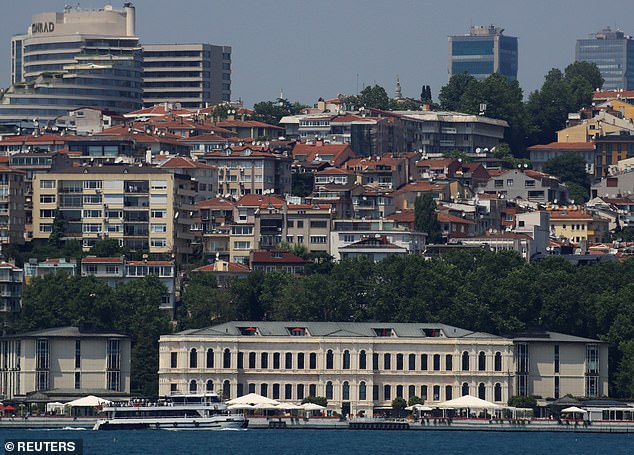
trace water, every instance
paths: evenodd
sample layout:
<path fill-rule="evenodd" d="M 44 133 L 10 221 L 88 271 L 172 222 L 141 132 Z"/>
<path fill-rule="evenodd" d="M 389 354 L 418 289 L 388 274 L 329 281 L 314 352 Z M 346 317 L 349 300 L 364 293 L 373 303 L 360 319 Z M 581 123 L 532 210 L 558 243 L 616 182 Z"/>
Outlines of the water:
<path fill-rule="evenodd" d="M 363 431 L 341 430 L 245 430 L 173 432 L 148 430 L 132 431 L 109 431 L 97 432 L 89 430 L 12 430 L 2 429 L 0 433 L 0 443 L 9 438 L 47 439 L 52 438 L 83 438 L 84 455 L 152 455 L 156 454 L 183 455 L 195 454 L 262 455 L 339 454 L 343 455 L 408 454 L 450 455 L 455 454 L 483 455 L 500 454 L 539 454 L 550 455 L 573 454 L 634 454 L 634 434 L 523 433 L 416 431 Z"/>

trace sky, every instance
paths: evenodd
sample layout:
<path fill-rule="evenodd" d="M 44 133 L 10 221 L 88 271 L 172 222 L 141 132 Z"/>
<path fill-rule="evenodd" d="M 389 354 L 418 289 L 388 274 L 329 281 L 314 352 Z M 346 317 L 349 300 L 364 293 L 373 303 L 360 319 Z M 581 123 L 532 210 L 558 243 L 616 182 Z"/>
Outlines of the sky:
<path fill-rule="evenodd" d="M 505 29 L 504 34 L 519 37 L 519 81 L 526 97 L 532 91 L 540 88 L 545 74 L 553 67 L 563 68 L 573 62 L 576 39 L 585 38 L 607 26 L 623 30 L 627 34 L 634 35 L 634 0 L 613 0 L 606 2 L 591 0 L 314 0 L 133 0 L 137 15 L 136 29 L 142 43 L 207 43 L 232 46 L 232 100 L 242 99 L 246 107 L 261 101 L 274 100 L 281 94 L 290 101 L 313 105 L 319 97 L 327 98 L 358 93 L 364 86 L 378 84 L 385 88 L 389 96 L 393 97 L 397 74 L 400 80 L 404 97 L 419 98 L 422 85 L 431 85 L 434 100 L 448 79 L 448 35 L 466 35 L 471 25 L 495 25 Z M 21 0 L 4 9 L 0 18 L 0 86 L 7 87 L 10 79 L 9 58 L 11 35 L 25 33 L 33 14 L 48 11 L 62 11 L 65 3 L 76 5 L 76 1 Z M 84 9 L 102 8 L 108 1 L 84 0 L 79 4 Z M 122 9 L 123 1 L 110 3 L 117 9 Z"/>

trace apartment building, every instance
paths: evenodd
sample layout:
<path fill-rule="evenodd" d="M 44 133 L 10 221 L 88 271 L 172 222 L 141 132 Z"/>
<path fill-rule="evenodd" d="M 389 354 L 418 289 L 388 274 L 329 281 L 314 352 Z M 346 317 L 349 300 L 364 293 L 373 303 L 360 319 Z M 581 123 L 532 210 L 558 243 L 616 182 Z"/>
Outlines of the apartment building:
<path fill-rule="evenodd" d="M 480 191 L 486 194 L 496 194 L 502 196 L 508 200 L 521 199 L 536 204 L 556 203 L 563 204 L 567 203 L 568 199 L 568 190 L 566 186 L 560 183 L 556 177 L 546 174 L 528 169 L 515 169 L 502 172 L 497 174 L 493 174 L 488 182 L 480 188 Z"/>
<path fill-rule="evenodd" d="M 104 397 L 120 398 L 130 393 L 130 351 L 131 341 L 130 337 L 117 333 L 97 332 L 81 326 L 56 328 L 0 337 L 0 397 L 10 400 L 26 396 L 33 392 L 43 392 L 51 399 L 66 398 L 92 394 Z"/>
<path fill-rule="evenodd" d="M 229 149 L 207 153 L 200 161 L 218 167 L 218 185 L 217 190 L 219 194 L 236 198 L 251 194 L 262 194 L 266 191 L 271 191 L 276 194 L 291 194 L 291 168 L 292 158 L 286 155 L 259 151 L 247 147 L 239 151 Z"/>
<path fill-rule="evenodd" d="M 47 239 L 53 231 L 53 225 L 56 217 L 64 222 L 64 239 L 79 239 L 86 251 L 100 239 L 109 238 L 117 239 L 120 245 L 136 250 L 173 257 L 178 261 L 184 261 L 192 251 L 190 243 L 194 238 L 190 230 L 195 192 L 193 183 L 189 177 L 145 166 L 120 166 L 77 167 L 53 171 L 49 174 L 33 176 L 34 206 L 33 213 L 34 239 Z"/>
<path fill-rule="evenodd" d="M 24 277 L 23 270 L 14 264 L 2 261 L 0 264 L 0 313 L 5 314 L 19 311 L 21 308 L 21 300 Z"/>
<path fill-rule="evenodd" d="M 0 166 L 0 244 L 23 244 L 25 240 L 25 226 L 26 222 L 25 205 L 25 172 L 6 166 Z"/>

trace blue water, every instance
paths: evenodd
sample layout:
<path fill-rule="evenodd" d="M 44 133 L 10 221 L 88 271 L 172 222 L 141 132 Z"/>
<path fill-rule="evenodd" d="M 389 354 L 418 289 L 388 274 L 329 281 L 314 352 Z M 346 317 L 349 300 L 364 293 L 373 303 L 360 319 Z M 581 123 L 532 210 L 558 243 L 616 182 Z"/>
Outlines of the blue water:
<path fill-rule="evenodd" d="M 197 432 L 145 431 L 112 431 L 96 432 L 89 430 L 5 430 L 0 430 L 0 444 L 9 438 L 47 439 L 58 438 L 65 439 L 82 438 L 85 455 L 145 455 L 162 454 L 177 455 L 200 454 L 259 455 L 338 454 L 345 455 L 402 454 L 407 455 L 420 454 L 439 455 L 462 454 L 477 455 L 518 454 L 543 455 L 578 454 L 634 454 L 634 434 L 515 433 L 440 431 L 363 431 L 341 430 L 240 430 Z"/>

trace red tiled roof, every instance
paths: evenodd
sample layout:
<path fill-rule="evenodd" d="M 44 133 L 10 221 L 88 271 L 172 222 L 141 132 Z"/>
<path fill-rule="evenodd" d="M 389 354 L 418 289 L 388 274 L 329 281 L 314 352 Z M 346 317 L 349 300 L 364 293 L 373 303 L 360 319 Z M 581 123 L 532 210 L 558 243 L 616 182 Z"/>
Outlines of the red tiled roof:
<path fill-rule="evenodd" d="M 217 271 L 220 273 L 227 272 L 250 272 L 250 269 L 246 266 L 242 264 L 234 262 L 228 262 L 228 270 Z M 215 272 L 215 264 L 210 264 L 197 268 L 192 271 L 196 272 Z"/>
<path fill-rule="evenodd" d="M 0 268 L 4 268 L 8 267 L 14 269 L 19 269 L 19 267 L 18 267 L 13 264 L 3 261 L 1 262 L 0 263 Z"/>
<path fill-rule="evenodd" d="M 435 190 L 441 190 L 446 188 L 447 184 L 432 183 L 426 182 L 415 182 L 404 186 L 398 190 L 393 192 L 392 195 L 396 195 L 411 192 L 429 192 Z"/>
<path fill-rule="evenodd" d="M 439 167 L 444 167 L 448 166 L 458 160 L 451 158 L 446 158 L 442 159 L 427 159 L 419 160 L 416 164 L 417 167 L 428 167 L 432 168 Z"/>
<path fill-rule="evenodd" d="M 446 222 L 458 224 L 476 225 L 476 223 L 470 220 L 465 219 L 452 215 L 442 212 L 438 212 L 437 217 L 439 222 Z"/>
<path fill-rule="evenodd" d="M 331 163 L 334 161 L 350 147 L 349 144 L 315 144 L 297 143 L 292 151 L 293 158 L 297 160 L 297 156 L 307 156 L 303 161 L 311 162 L 315 161 L 316 155 L 332 155 Z"/>
<path fill-rule="evenodd" d="M 331 210 L 332 206 L 329 204 L 288 204 L 287 206 L 289 211 L 292 210 L 305 210 L 309 209 L 318 210 Z"/>
<path fill-rule="evenodd" d="M 276 250 L 272 251 L 263 250 L 259 251 L 253 251 L 253 254 L 251 264 L 262 263 L 276 264 L 285 263 L 304 264 L 307 262 L 305 260 L 291 253 L 286 251 Z M 273 257 L 273 253 L 281 255 L 279 257 Z"/>
<path fill-rule="evenodd" d="M 414 209 L 404 209 L 400 211 L 391 214 L 385 217 L 398 222 L 402 222 L 413 223 L 415 220 L 415 213 Z"/>
<path fill-rule="evenodd" d="M 219 126 L 224 128 L 239 127 L 254 127 L 269 128 L 281 130 L 285 128 L 277 126 L 272 125 L 257 121 L 247 120 L 230 120 L 226 119 L 228 120 L 223 120 L 217 123 Z"/>
<path fill-rule="evenodd" d="M 216 168 L 213 166 L 198 162 L 181 156 L 171 158 L 167 161 L 159 165 L 160 168 L 173 169 L 192 168 L 190 169 L 201 168 Z"/>
<path fill-rule="evenodd" d="M 564 220 L 568 219 L 583 220 L 593 220 L 594 218 L 583 210 L 563 210 L 553 210 L 549 211 L 551 220 Z"/>
<path fill-rule="evenodd" d="M 285 200 L 279 196 L 273 194 L 271 195 L 267 195 L 249 194 L 243 196 L 236 202 L 236 206 L 253 206 L 261 208 L 268 208 L 269 204 L 276 208 L 282 208 L 285 203 Z"/>
<path fill-rule="evenodd" d="M 593 99 L 621 98 L 625 98 L 634 97 L 634 90 L 620 91 L 622 92 L 614 91 L 605 91 L 593 92 Z"/>
<path fill-rule="evenodd" d="M 354 175 L 354 172 L 343 169 L 332 167 L 330 167 L 323 170 L 315 172 L 316 175 Z"/>

